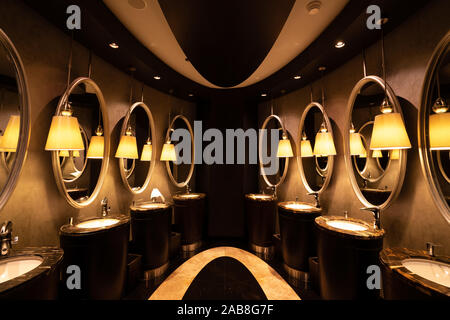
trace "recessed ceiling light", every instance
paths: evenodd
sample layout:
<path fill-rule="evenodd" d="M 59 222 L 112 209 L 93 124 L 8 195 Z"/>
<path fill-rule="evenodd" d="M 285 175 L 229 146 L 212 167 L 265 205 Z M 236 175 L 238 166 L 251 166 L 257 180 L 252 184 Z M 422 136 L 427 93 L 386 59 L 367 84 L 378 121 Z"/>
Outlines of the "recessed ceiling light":
<path fill-rule="evenodd" d="M 266 97 L 268 95 L 266 93 L 262 93 L 261 95 L 262 97 Z"/>
<path fill-rule="evenodd" d="M 193 97 L 195 95 L 191 93 L 188 94 L 189 97 Z"/>
<path fill-rule="evenodd" d="M 335 47 L 338 48 L 342 48 L 346 45 L 344 41 L 338 41 L 335 43 Z"/>
<path fill-rule="evenodd" d="M 319 13 L 321 6 L 322 3 L 319 1 L 312 1 L 308 3 L 306 7 L 307 10 L 309 15 L 315 15 Z"/>
<path fill-rule="evenodd" d="M 160 76 L 156 75 L 153 77 L 155 80 L 159 80 L 162 78 Z"/>
<path fill-rule="evenodd" d="M 296 80 L 298 80 L 302 78 L 300 75 L 295 75 L 294 78 Z"/>
<path fill-rule="evenodd" d="M 119 48 L 119 46 L 116 42 L 112 42 L 108 45 L 112 48 L 115 49 Z"/>

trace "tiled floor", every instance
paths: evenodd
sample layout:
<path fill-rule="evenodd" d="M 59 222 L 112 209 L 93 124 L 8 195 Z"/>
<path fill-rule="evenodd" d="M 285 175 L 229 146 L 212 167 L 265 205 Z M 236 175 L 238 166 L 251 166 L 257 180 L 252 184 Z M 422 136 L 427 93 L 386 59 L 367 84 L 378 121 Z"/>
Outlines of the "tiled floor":
<path fill-rule="evenodd" d="M 234 300 L 247 299 L 254 300 L 267 298 L 272 299 L 290 299 L 317 300 L 321 297 L 302 282 L 297 286 L 287 284 L 289 280 L 279 257 L 275 257 L 272 261 L 268 262 L 269 267 L 264 263 L 258 263 L 259 259 L 248 253 L 249 249 L 247 244 L 239 241 L 221 240 L 207 242 L 200 250 L 201 255 L 185 263 L 190 258 L 184 258 L 180 255 L 171 260 L 165 275 L 156 281 L 150 282 L 141 280 L 135 290 L 126 294 L 125 299 L 176 299 L 194 299 L 205 300 L 209 296 L 213 301 L 217 296 L 217 300 L 236 299 Z M 189 272 L 185 265 L 190 265 L 195 271 Z M 208 288 L 201 288 L 202 284 L 209 282 Z M 173 277 L 175 286 L 169 287 Z M 245 285 L 247 294 L 241 293 Z M 180 287 L 184 287 L 179 292 L 175 293 Z M 274 291 L 269 288 L 281 288 Z M 225 252 L 224 246 L 230 249 Z M 270 281 L 278 281 L 275 285 Z M 184 263 L 183 268 L 177 269 Z M 213 248 L 215 250 L 207 250 Z"/>

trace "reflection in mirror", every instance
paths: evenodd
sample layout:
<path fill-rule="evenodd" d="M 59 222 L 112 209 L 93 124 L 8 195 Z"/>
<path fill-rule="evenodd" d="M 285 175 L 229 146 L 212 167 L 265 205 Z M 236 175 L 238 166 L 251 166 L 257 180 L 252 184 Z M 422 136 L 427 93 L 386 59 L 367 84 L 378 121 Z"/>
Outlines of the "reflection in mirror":
<path fill-rule="evenodd" d="M 192 128 L 187 118 L 181 115 L 177 115 L 172 121 L 166 134 L 166 142 L 163 147 L 161 155 L 161 161 L 166 161 L 166 168 L 169 176 L 173 184 L 179 188 L 187 186 L 193 174 L 195 163 L 194 155 L 195 157 L 194 134 Z"/>
<path fill-rule="evenodd" d="M 107 131 L 107 123 L 104 100 L 101 91 L 91 78 L 79 78 L 72 82 L 60 99 L 55 116 L 53 116 L 45 149 L 53 152 L 53 167 L 56 181 L 61 192 L 65 195 L 66 199 L 72 206 L 79 208 L 89 205 L 96 197 L 101 187 L 106 172 L 109 155 L 109 137 L 103 136 L 103 125 Z"/>
<path fill-rule="evenodd" d="M 260 132 L 259 140 L 259 165 L 262 176 L 268 187 L 276 189 L 284 180 L 286 176 L 290 157 L 293 157 L 293 153 L 289 138 L 281 120 L 277 115 L 271 115 L 265 119 Z M 266 158 L 271 160 L 267 161 L 266 162 Z"/>
<path fill-rule="evenodd" d="M 303 183 L 309 193 L 321 193 L 326 187 L 330 180 L 333 168 L 334 156 L 336 152 L 330 121 L 322 105 L 316 102 L 313 102 L 306 107 L 301 119 L 299 127 L 300 141 L 299 156 L 297 159 L 299 170 Z"/>
<path fill-rule="evenodd" d="M 346 161 L 353 187 L 358 197 L 365 207 L 377 207 L 381 209 L 386 208 L 398 193 L 403 181 L 406 165 L 406 151 L 402 150 L 408 148 L 410 143 L 403 126 L 403 122 L 399 103 L 389 86 L 385 86 L 385 81 L 375 76 L 368 76 L 359 81 L 353 89 L 349 102 L 349 127 L 347 135 L 347 141 Z M 392 134 L 392 130 L 397 130 L 406 137 L 400 140 Z M 390 123 L 390 119 L 382 118 L 385 116 L 399 119 L 401 123 L 396 127 L 394 122 Z M 385 114 L 384 109 L 389 109 Z"/>
<path fill-rule="evenodd" d="M 151 174 L 155 164 L 155 150 L 152 144 L 154 137 L 155 127 L 152 115 L 147 105 L 142 102 L 137 102 L 132 105 L 126 115 L 123 122 L 120 142 L 115 156 L 119 159 L 119 166 L 122 178 L 125 185 L 132 193 L 137 194 L 141 193 L 145 190 L 149 183 L 151 178 Z M 139 150 L 141 152 L 139 157 Z"/>
<path fill-rule="evenodd" d="M 448 105 L 450 98 L 450 33 L 448 33 L 437 47 L 429 65 L 424 85 L 419 121 L 419 141 L 422 166 L 434 199 L 441 212 L 450 224 L 450 113 Z"/>
<path fill-rule="evenodd" d="M 4 206 L 16 185 L 17 179 L 24 162 L 28 145 L 29 135 L 29 116 L 28 93 L 22 63 L 12 43 L 0 28 L 0 163 L 0 209 Z"/>

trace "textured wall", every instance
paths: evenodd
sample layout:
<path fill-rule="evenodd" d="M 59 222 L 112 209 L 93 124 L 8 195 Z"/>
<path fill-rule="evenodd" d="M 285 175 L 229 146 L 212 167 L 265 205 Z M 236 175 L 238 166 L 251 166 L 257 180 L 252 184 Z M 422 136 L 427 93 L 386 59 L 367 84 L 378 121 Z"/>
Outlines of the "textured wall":
<path fill-rule="evenodd" d="M 93 55 L 93 77 L 102 90 L 107 105 L 111 138 L 111 153 L 108 171 L 104 184 L 94 204 L 82 210 L 72 208 L 59 193 L 53 175 L 50 152 L 43 151 L 52 115 L 55 111 L 58 98 L 65 90 L 67 74 L 67 63 L 70 45 L 69 37 L 19 1 L 11 0 L 1 0 L 0 5 L 0 26 L 13 41 L 23 61 L 28 81 L 31 104 L 31 138 L 27 158 L 16 188 L 9 201 L 0 214 L 2 220 L 13 220 L 14 234 L 19 236 L 20 246 L 58 245 L 58 231 L 60 226 L 68 221 L 69 217 L 87 217 L 99 214 L 100 208 L 100 200 L 105 196 L 109 198 L 113 213 L 126 213 L 133 197 L 125 188 L 121 180 L 117 159 L 113 157 L 118 143 L 122 119 L 127 113 L 130 88 L 129 76 Z M 150 108 L 156 124 L 156 138 L 152 141 L 161 149 L 168 124 L 168 114 L 171 109 L 172 116 L 181 112 L 193 121 L 195 114 L 195 105 L 168 96 L 149 87 L 145 87 L 144 100 Z M 167 175 L 164 163 L 157 161 L 151 182 L 144 194 L 135 199 L 148 198 L 153 187 L 158 187 L 167 199 L 177 189 L 173 188 Z M 88 59 L 88 50 L 77 43 L 74 44 L 73 78 L 87 75 Z M 135 99 L 140 98 L 140 85 L 136 83 L 135 90 Z"/>
<path fill-rule="evenodd" d="M 382 226 L 387 232 L 384 245 L 388 247 L 400 246 L 415 249 L 424 249 L 427 241 L 437 242 L 445 246 L 439 249 L 439 253 L 450 254 L 450 227 L 435 206 L 428 189 L 421 169 L 417 143 L 417 117 L 421 96 L 421 90 L 427 65 L 435 46 L 449 29 L 448 13 L 450 5 L 446 0 L 432 2 L 410 18 L 386 37 L 386 59 L 388 82 L 400 100 L 406 120 L 406 125 L 413 147 L 408 153 L 407 172 L 401 193 L 392 206 L 382 213 L 381 220 Z M 333 176 L 330 184 L 321 197 L 323 206 L 329 215 L 343 215 L 344 210 L 349 211 L 349 216 L 371 221 L 371 214 L 359 210 L 361 204 L 354 193 L 347 174 L 343 153 L 343 135 L 345 123 L 348 98 L 354 85 L 362 76 L 362 57 L 358 56 L 323 78 L 326 92 L 326 109 L 332 121 L 337 151 Z M 309 102 L 309 87 L 294 92 L 275 101 L 274 112 L 281 116 L 290 134 L 297 139 L 299 122 L 303 111 Z M 279 189 L 279 197 L 283 200 L 293 200 L 297 195 L 300 200 L 312 201 L 311 197 L 307 196 L 299 175 L 295 159 L 290 164 L 287 179 Z M 380 58 L 380 42 L 367 49 L 368 74 L 381 75 Z M 268 104 L 261 104 L 259 111 L 259 124 L 270 113 Z M 316 101 L 320 99 L 320 83 L 313 83 Z"/>

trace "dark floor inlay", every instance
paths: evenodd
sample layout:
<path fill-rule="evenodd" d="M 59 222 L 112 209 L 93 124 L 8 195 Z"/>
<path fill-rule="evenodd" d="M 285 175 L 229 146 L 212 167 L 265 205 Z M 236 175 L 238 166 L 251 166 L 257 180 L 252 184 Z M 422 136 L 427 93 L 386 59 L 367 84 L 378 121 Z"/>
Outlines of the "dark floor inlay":
<path fill-rule="evenodd" d="M 267 300 L 266 296 L 255 278 L 247 268 L 242 263 L 235 259 L 230 257 L 221 257 L 213 260 L 202 269 L 194 279 L 183 297 L 183 300 Z"/>

